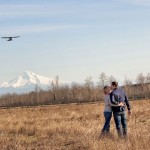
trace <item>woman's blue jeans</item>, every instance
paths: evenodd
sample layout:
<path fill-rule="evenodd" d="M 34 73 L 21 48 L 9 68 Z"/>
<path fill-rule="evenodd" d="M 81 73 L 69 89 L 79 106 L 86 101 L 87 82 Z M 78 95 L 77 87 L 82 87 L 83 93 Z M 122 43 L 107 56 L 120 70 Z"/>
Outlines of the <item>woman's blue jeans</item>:
<path fill-rule="evenodd" d="M 101 132 L 103 134 L 108 134 L 110 131 L 110 121 L 112 116 L 112 112 L 104 112 L 105 122 Z"/>

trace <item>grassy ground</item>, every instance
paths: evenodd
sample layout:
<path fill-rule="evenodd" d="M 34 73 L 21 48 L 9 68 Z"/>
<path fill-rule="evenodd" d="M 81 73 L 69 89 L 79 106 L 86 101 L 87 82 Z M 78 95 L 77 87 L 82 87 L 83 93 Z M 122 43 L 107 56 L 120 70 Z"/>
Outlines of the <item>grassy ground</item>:
<path fill-rule="evenodd" d="M 88 104 L 78 105 L 72 104 L 68 105 L 39 107 L 31 108 L 20 108 L 4 109 L 0 109 L 0 150 L 120 150 L 150 150 L 150 100 L 136 101 L 131 102 L 133 112 L 131 116 L 128 116 L 128 130 L 129 134 L 127 139 L 118 139 L 115 128 L 113 118 L 111 124 L 111 131 L 112 135 L 111 137 L 98 140 L 98 137 L 104 121 L 103 112 L 103 104 Z"/>

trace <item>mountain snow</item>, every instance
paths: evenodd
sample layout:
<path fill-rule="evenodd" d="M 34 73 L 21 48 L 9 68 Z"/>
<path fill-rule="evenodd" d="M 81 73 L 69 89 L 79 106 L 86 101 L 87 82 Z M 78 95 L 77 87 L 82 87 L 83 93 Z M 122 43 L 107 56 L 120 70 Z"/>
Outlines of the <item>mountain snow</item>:
<path fill-rule="evenodd" d="M 9 82 L 5 82 L 0 86 L 4 88 L 9 87 L 17 88 L 32 84 L 37 85 L 45 85 L 52 84 L 50 83 L 54 80 L 53 79 L 46 77 L 41 76 L 34 73 L 30 71 L 27 71 L 23 73 L 13 80 Z"/>
<path fill-rule="evenodd" d="M 36 85 L 42 88 L 43 89 L 49 88 L 47 87 L 50 86 L 52 82 L 56 81 L 55 80 L 51 78 L 46 77 L 33 73 L 35 72 L 29 71 L 27 71 L 21 74 L 17 77 L 9 82 L 4 82 L 4 83 L 0 85 L 0 94 L 7 93 L 16 93 L 25 92 L 29 92 L 34 90 Z M 61 81 L 61 84 L 65 84 L 66 83 L 67 85 L 67 82 L 65 82 Z"/>

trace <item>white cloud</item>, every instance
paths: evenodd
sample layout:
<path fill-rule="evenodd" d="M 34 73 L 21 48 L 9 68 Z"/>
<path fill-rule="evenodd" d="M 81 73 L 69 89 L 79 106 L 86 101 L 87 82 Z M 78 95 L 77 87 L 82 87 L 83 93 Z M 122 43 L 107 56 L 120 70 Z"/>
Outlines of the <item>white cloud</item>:
<path fill-rule="evenodd" d="M 150 0 L 117 0 L 117 1 L 129 3 L 136 5 L 149 6 L 150 6 Z"/>
<path fill-rule="evenodd" d="M 59 5 L 46 5 L 48 6 L 44 5 L 0 5 L 0 18 L 7 18 L 5 17 L 10 18 L 15 17 L 36 16 L 38 17 L 39 16 L 57 15 L 61 15 L 73 13 L 79 12 L 81 10 L 78 10 L 70 8 L 67 7 L 67 10 L 65 6 Z"/>
<path fill-rule="evenodd" d="M 31 26 L 24 26 L 8 27 L 6 29 L 6 27 L 0 30 L 0 34 L 3 35 L 23 34 L 36 33 L 46 32 L 50 32 L 60 30 L 64 30 L 74 28 L 81 28 L 86 26 L 84 25 L 59 25 L 55 26 L 49 25 L 33 25 Z"/>

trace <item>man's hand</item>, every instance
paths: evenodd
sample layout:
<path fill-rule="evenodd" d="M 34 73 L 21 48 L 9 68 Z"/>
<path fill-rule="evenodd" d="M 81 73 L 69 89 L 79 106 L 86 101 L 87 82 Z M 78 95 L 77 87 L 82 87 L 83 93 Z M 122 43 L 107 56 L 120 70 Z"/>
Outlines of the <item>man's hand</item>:
<path fill-rule="evenodd" d="M 128 115 L 131 115 L 132 111 L 130 110 L 128 110 Z"/>

